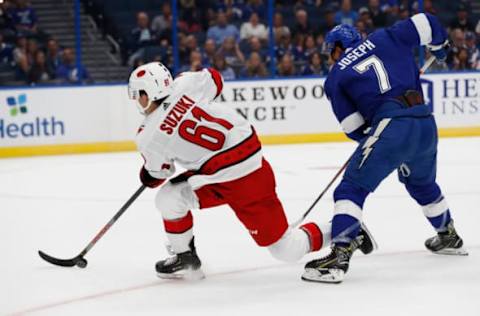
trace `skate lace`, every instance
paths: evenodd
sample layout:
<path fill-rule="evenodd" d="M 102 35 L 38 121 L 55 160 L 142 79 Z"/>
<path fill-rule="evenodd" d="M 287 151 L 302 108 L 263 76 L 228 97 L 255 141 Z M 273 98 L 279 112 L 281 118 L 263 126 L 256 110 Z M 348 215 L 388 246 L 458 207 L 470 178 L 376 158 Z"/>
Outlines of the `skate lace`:
<path fill-rule="evenodd" d="M 169 265 L 173 264 L 177 261 L 177 257 L 175 254 L 175 256 L 167 258 L 165 261 L 165 265 Z"/>

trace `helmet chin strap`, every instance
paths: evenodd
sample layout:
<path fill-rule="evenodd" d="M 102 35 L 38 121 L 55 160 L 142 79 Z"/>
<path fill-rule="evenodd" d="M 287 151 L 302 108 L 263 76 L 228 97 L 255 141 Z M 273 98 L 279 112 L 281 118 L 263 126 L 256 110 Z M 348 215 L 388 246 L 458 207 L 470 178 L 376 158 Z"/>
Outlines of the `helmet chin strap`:
<path fill-rule="evenodd" d="M 137 99 L 136 105 L 138 109 L 141 114 L 146 116 L 147 115 L 147 111 L 151 108 L 154 103 L 152 102 L 150 102 L 148 106 L 144 108 L 140 103 L 140 101 L 139 103 Z"/>

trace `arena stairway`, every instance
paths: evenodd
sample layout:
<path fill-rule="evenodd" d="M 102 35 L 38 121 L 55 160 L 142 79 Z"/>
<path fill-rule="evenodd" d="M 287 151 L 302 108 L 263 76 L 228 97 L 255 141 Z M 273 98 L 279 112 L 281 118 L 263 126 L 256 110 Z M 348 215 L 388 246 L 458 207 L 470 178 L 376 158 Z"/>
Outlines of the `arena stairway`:
<path fill-rule="evenodd" d="M 119 50 L 114 41 L 110 38 L 102 36 L 102 32 L 98 30 L 92 19 L 84 13 L 83 7 L 81 7 L 81 19 L 82 57 L 82 63 L 87 69 L 95 83 L 122 82 L 126 82 L 129 71 L 128 67 L 122 66 L 120 62 Z M 75 48 L 74 6 L 74 0 L 37 0 L 32 2 L 38 16 L 38 24 L 41 29 L 56 39 L 61 47 L 67 46 Z"/>

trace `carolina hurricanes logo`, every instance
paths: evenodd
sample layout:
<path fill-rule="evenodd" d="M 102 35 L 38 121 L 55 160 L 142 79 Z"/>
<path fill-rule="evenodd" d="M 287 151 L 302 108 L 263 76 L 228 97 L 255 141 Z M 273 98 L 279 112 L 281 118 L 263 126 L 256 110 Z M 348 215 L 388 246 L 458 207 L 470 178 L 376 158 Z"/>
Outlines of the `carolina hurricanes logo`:
<path fill-rule="evenodd" d="M 146 71 L 145 70 L 141 70 L 137 73 L 136 77 L 137 75 L 137 78 L 143 77 L 145 75 Z"/>

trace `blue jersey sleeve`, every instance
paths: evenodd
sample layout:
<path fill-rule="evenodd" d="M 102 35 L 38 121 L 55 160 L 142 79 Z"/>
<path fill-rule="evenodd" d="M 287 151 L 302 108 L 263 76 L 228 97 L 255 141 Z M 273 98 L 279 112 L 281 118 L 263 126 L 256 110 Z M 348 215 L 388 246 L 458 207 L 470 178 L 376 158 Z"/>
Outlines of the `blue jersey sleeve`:
<path fill-rule="evenodd" d="M 332 106 L 333 111 L 343 130 L 349 138 L 358 142 L 366 136 L 362 133 L 367 126 L 364 118 L 355 105 L 350 99 L 347 94 L 345 94 L 340 86 L 327 79 L 325 86 L 325 92 Z"/>
<path fill-rule="evenodd" d="M 388 30 L 391 34 L 403 43 L 403 44 L 412 48 L 422 45 L 441 45 L 447 40 L 448 36 L 446 31 L 441 24 L 437 17 L 429 14 L 420 13 L 415 15 L 408 19 L 404 20 L 398 22 L 390 28 Z"/>

